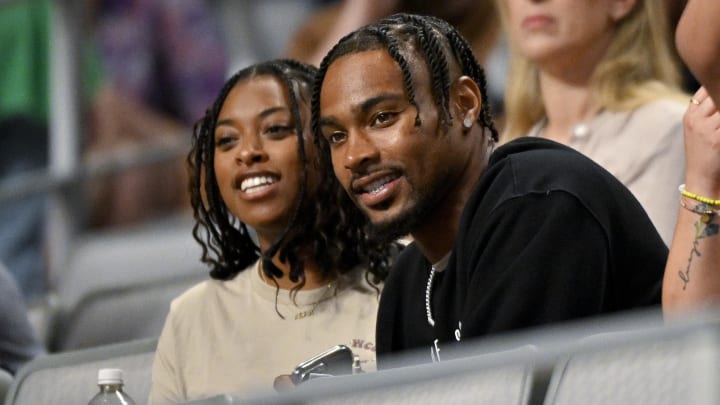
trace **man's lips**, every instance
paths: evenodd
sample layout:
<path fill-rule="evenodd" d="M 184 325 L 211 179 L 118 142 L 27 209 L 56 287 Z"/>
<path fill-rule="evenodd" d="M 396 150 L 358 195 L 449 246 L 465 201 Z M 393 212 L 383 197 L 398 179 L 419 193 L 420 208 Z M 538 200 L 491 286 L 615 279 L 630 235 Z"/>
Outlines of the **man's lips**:
<path fill-rule="evenodd" d="M 400 173 L 391 171 L 383 171 L 359 179 L 353 182 L 352 190 L 361 203 L 368 207 L 376 206 L 389 200 L 395 194 L 395 190 L 399 183 L 401 177 Z"/>
<path fill-rule="evenodd" d="M 356 179 L 351 181 L 351 189 L 354 194 L 376 193 L 386 184 L 400 177 L 400 174 L 396 172 L 387 170 L 383 170 Z"/>

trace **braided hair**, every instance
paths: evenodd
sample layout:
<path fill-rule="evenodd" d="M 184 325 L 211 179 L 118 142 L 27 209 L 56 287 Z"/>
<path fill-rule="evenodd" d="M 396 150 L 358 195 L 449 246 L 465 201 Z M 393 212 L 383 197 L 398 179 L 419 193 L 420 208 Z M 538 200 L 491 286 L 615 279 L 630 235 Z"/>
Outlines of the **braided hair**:
<path fill-rule="evenodd" d="M 280 260 L 290 264 L 290 279 L 298 284 L 293 290 L 299 290 L 305 284 L 304 257 L 315 261 L 323 276 L 343 274 L 363 264 L 373 276 L 372 283 L 378 283 L 387 276 L 392 247 L 376 244 L 366 236 L 367 223 L 349 199 L 335 199 L 343 189 L 332 175 L 327 175 L 312 197 L 307 191 L 308 167 L 319 168 L 318 164 L 308 158 L 305 148 L 300 102 L 309 103 L 310 89 L 317 71 L 314 67 L 293 60 L 279 59 L 256 64 L 239 71 L 226 82 L 214 103 L 194 126 L 192 147 L 187 158 L 189 174 L 189 189 L 194 218 L 193 237 L 202 247 L 201 261 L 211 266 L 210 276 L 215 279 L 230 280 L 262 256 L 264 273 L 274 279 L 283 275 L 270 259 L 279 253 Z M 214 169 L 215 131 L 219 113 L 229 93 L 238 82 L 259 76 L 269 76 L 279 79 L 286 89 L 295 132 L 298 139 L 298 155 L 301 161 L 300 190 L 291 218 L 285 229 L 266 251 L 262 252 L 252 239 L 246 225 L 230 213 L 220 194 Z"/>
<path fill-rule="evenodd" d="M 415 91 L 412 73 L 407 58 L 412 54 L 425 62 L 430 76 L 430 82 L 433 98 L 438 110 L 441 124 L 445 129 L 452 124 L 453 117 L 450 112 L 451 65 L 458 66 L 462 75 L 466 75 L 473 79 L 480 90 L 482 98 L 478 124 L 489 130 L 493 141 L 498 141 L 498 132 L 494 125 L 491 114 L 484 71 L 476 59 L 468 42 L 455 28 L 445 21 L 436 17 L 399 13 L 363 27 L 343 37 L 329 52 L 322 61 L 313 87 L 312 102 L 312 128 L 317 146 L 321 149 L 325 158 L 322 164 L 330 164 L 328 146 L 321 134 L 319 126 L 320 94 L 321 86 L 329 66 L 337 59 L 345 55 L 370 50 L 385 49 L 396 62 L 402 73 L 404 87 L 409 103 L 415 107 L 417 112 L 415 123 L 417 127 L 421 123 L 418 106 L 415 100 Z"/>

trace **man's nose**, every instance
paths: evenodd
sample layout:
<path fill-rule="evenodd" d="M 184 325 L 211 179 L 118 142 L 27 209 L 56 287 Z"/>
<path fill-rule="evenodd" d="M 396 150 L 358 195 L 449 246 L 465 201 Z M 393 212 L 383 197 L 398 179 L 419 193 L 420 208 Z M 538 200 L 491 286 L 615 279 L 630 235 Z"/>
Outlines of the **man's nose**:
<path fill-rule="evenodd" d="M 354 131 L 347 134 L 348 135 L 347 145 L 345 149 L 344 161 L 343 163 L 345 168 L 354 172 L 361 170 L 367 163 L 375 160 L 379 154 L 379 151 L 370 137 L 364 131 Z"/>

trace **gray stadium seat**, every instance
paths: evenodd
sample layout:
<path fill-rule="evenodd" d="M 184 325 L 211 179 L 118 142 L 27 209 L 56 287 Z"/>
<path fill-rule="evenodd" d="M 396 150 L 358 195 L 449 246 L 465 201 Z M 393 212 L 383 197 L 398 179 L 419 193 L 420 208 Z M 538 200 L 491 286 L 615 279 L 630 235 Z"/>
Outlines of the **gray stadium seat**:
<path fill-rule="evenodd" d="M 431 404 L 462 404 L 475 403 L 493 405 L 515 404 L 520 405 L 527 404 L 533 380 L 531 367 L 522 365 L 511 365 L 502 367 L 484 368 L 480 364 L 469 361 L 458 369 L 432 370 L 430 366 L 416 366 L 403 370 L 397 369 L 390 373 L 380 373 L 373 376 L 372 385 L 366 385 L 361 381 L 351 382 L 356 386 L 351 392 L 329 393 L 319 397 L 314 393 L 315 398 L 306 402 L 314 404 L 345 404 L 349 403 L 366 404 L 410 404 L 414 405 Z M 450 362 L 442 364 L 455 366 Z"/>
<path fill-rule="evenodd" d="M 13 380 L 13 376 L 8 372 L 1 368 L 0 369 L 0 404 L 2 404 L 11 384 Z"/>
<path fill-rule="evenodd" d="M 187 404 L 197 405 L 264 404 L 280 405 L 369 403 L 378 404 L 437 404 L 447 405 L 459 403 L 550 405 L 581 404 L 682 404 L 705 405 L 720 403 L 720 308 L 708 314 L 697 314 L 677 323 L 661 319 L 659 309 L 584 320 L 580 322 L 535 329 L 478 341 L 465 359 L 448 361 L 437 364 L 401 367 L 364 375 L 313 380 L 283 394 L 267 395 L 223 395 Z M 535 344 L 536 351 L 502 350 L 503 347 L 519 347 L 523 344 Z"/>
<path fill-rule="evenodd" d="M 223 395 L 186 403 L 196 405 L 263 404 L 285 405 L 316 404 L 409 404 L 413 405 L 436 404 L 458 404 L 477 403 L 487 405 L 528 405 L 537 402 L 530 400 L 536 396 L 536 369 L 531 356 L 535 348 L 527 346 L 512 351 L 485 354 L 433 364 L 425 364 L 395 368 L 366 374 L 310 380 L 287 393 L 276 395 Z"/>
<path fill-rule="evenodd" d="M 720 330 L 717 324 L 712 323 L 702 327 L 679 330 L 663 330 L 605 334 L 590 338 L 585 341 L 587 347 L 562 357 L 554 369 L 544 405 L 586 404 L 684 404 L 705 405 L 720 403 L 720 391 L 717 382 L 720 377 Z"/>
<path fill-rule="evenodd" d="M 191 235 L 192 223 L 189 218 L 183 217 L 138 228 L 86 236 L 78 242 L 67 272 L 60 280 L 56 297 L 56 307 L 51 323 L 49 349 L 54 352 L 79 349 L 142 338 L 159 336 L 172 299 L 196 283 L 207 278 L 207 268 L 199 261 L 201 249 Z"/>
<path fill-rule="evenodd" d="M 145 404 L 150 391 L 152 362 L 157 343 L 156 339 L 145 339 L 77 351 L 46 355 L 37 358 L 24 366 L 16 376 L 5 399 L 5 405 L 53 405 L 86 404 L 97 392 L 97 371 L 101 368 L 120 368 L 124 370 L 125 378 L 125 390 L 135 401 L 137 405 Z"/>

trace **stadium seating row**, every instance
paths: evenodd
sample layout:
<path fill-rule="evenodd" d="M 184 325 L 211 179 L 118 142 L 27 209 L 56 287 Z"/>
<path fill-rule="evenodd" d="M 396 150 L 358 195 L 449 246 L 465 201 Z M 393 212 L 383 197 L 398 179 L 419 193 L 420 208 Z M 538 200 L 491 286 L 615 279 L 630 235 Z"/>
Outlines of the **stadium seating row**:
<path fill-rule="evenodd" d="M 462 352 L 452 354 L 455 359 L 434 364 L 406 365 L 367 374 L 312 380 L 290 391 L 279 394 L 262 392 L 239 395 L 224 395 L 187 403 L 198 405 L 255 404 L 273 404 L 277 405 L 359 403 L 388 404 L 446 404 L 465 403 L 533 405 L 598 404 L 668 404 L 689 403 L 700 405 L 720 403 L 720 387 L 715 383 L 720 376 L 720 319 L 717 312 L 699 315 L 680 322 L 663 322 L 658 310 L 596 319 L 500 336 L 466 345 Z M 46 356 L 35 360 L 25 367 L 12 382 L 4 405 L 82 403 L 92 396 L 97 368 L 111 366 L 126 369 L 127 390 L 139 404 L 145 403 L 150 387 L 150 368 L 156 342 L 153 338 L 139 341 Z M 416 363 L 415 354 L 395 359 L 397 365 Z"/>

